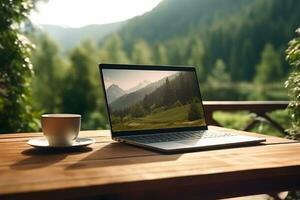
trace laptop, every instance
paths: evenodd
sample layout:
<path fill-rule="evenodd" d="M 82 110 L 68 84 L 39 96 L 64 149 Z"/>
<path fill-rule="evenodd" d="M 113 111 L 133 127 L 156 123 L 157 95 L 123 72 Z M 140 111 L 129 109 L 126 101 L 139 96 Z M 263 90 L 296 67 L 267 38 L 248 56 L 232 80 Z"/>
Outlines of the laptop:
<path fill-rule="evenodd" d="M 234 134 L 236 133 L 221 132 L 214 130 L 208 130 L 205 117 L 199 85 L 195 68 L 194 67 L 172 66 L 127 65 L 121 64 L 100 64 L 99 66 L 111 131 L 111 135 L 113 140 L 165 153 L 171 153 L 200 150 L 258 144 L 266 139 Z"/>

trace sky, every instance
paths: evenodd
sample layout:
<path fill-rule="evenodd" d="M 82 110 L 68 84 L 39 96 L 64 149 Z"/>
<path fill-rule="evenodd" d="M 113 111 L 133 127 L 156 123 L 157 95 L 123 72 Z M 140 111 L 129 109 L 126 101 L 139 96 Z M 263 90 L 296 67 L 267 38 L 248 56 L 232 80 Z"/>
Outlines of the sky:
<path fill-rule="evenodd" d="M 143 70 L 123 70 L 117 69 L 119 70 L 109 69 L 103 69 L 103 73 L 105 88 L 107 88 L 111 85 L 114 84 L 118 85 L 121 89 L 126 90 L 132 88 L 145 81 L 150 82 L 154 82 L 159 80 L 165 77 L 169 76 L 173 74 L 178 73 L 177 71 L 163 71 Z"/>
<path fill-rule="evenodd" d="M 138 15 L 141 15 L 151 10 L 163 0 L 48 0 L 48 2 L 41 1 L 37 4 L 37 8 L 38 12 L 35 11 L 31 13 L 30 17 L 31 21 L 35 24 L 44 24 L 59 25 L 67 27 L 80 27 L 91 24 L 104 24 L 126 20 Z"/>

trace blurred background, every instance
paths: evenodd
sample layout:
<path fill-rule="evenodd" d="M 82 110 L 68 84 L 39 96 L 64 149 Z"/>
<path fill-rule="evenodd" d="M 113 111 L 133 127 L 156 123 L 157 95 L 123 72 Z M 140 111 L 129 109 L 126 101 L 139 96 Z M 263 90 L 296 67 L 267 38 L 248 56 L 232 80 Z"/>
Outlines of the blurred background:
<path fill-rule="evenodd" d="M 138 1 L 134 0 L 123 1 L 111 0 L 78 0 L 74 1 L 68 0 L 31 1 L 26 0 L 13 0 L 1 4 L 1 45 L 0 110 L 0 132 L 40 131 L 39 116 L 43 113 L 77 113 L 82 115 L 82 129 L 99 129 L 108 128 L 108 124 L 98 68 L 98 63 L 116 63 L 186 65 L 196 65 L 203 99 L 219 101 L 226 100 L 288 100 L 288 90 L 283 86 L 289 75 L 291 68 L 285 60 L 288 43 L 296 35 L 295 31 L 300 25 L 300 1 L 296 0 L 153 0 Z M 253 116 L 246 112 L 216 112 L 213 117 L 226 127 L 239 128 L 245 126 Z M 288 110 L 270 112 L 270 116 L 287 129 L 290 125 L 290 120 Z M 267 134 L 282 135 L 263 121 L 253 129 Z"/>

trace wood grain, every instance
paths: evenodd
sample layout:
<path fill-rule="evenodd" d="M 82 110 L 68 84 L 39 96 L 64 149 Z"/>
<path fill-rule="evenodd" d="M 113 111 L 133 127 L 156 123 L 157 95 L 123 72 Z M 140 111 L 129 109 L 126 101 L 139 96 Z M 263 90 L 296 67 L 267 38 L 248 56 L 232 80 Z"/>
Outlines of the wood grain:
<path fill-rule="evenodd" d="M 210 127 L 210 129 L 234 132 L 241 134 L 263 137 L 267 139 L 265 145 L 205 151 L 181 154 L 165 155 L 131 146 L 113 142 L 110 138 L 110 131 L 84 131 L 80 132 L 80 137 L 93 137 L 98 142 L 80 151 L 63 152 L 39 151 L 28 146 L 25 142 L 32 137 L 41 137 L 42 133 L 30 133 L 7 135 L 1 135 L 0 140 L 1 149 L 0 156 L 0 199 L 40 199 L 42 194 L 44 199 L 62 198 L 67 199 L 79 199 L 83 198 L 94 199 L 104 198 L 113 199 L 158 199 L 165 198 L 184 199 L 209 199 L 222 198 L 300 188 L 300 144 L 294 141 L 270 136 L 265 136 L 253 133 L 249 133 L 216 127 Z"/>

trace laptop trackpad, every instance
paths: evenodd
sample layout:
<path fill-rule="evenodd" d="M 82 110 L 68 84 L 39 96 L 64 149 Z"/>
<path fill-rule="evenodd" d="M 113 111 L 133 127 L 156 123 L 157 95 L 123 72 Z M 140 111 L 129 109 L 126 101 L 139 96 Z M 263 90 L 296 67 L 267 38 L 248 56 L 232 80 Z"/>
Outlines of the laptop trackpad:
<path fill-rule="evenodd" d="M 176 143 L 186 144 L 184 145 L 193 146 L 207 146 L 224 144 L 241 143 L 253 141 L 253 139 L 252 137 L 244 136 L 233 136 L 229 137 L 225 137 L 213 138 L 202 139 L 192 140 L 187 140 L 179 141 Z"/>
<path fill-rule="evenodd" d="M 208 146 L 212 145 L 223 144 L 224 142 L 224 140 L 216 138 L 211 138 L 213 139 L 203 139 L 191 140 L 187 140 L 179 141 L 176 143 L 186 144 L 184 145 L 193 146 Z"/>

